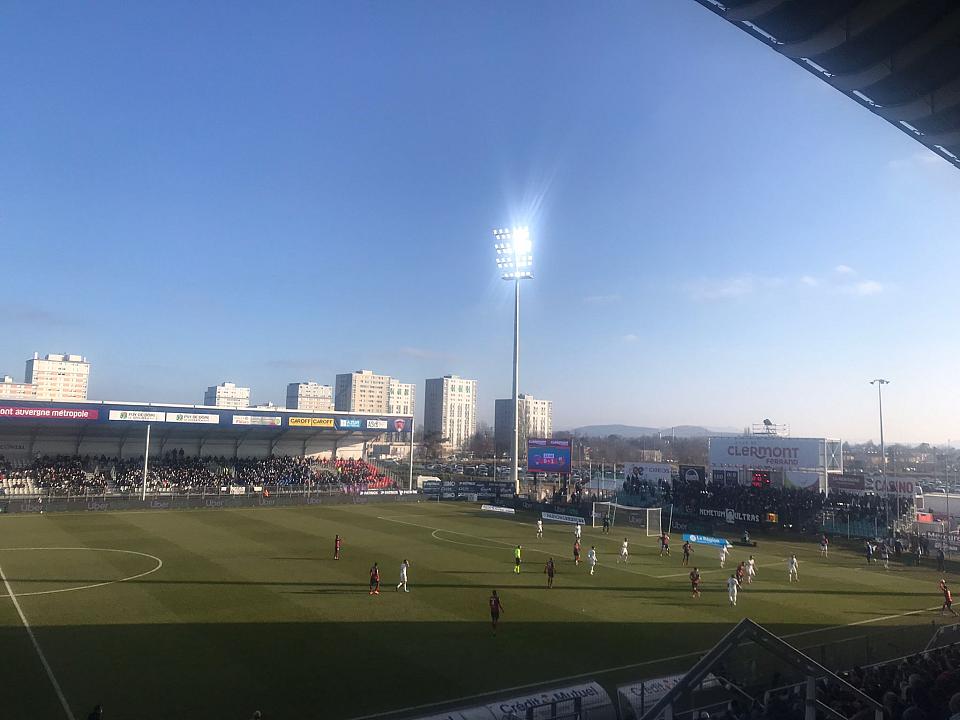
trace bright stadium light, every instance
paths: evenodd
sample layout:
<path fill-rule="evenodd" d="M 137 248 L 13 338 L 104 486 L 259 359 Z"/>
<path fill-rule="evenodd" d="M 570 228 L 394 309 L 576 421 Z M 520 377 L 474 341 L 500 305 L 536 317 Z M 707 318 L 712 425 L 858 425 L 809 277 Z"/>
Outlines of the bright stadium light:
<path fill-rule="evenodd" d="M 533 278 L 532 270 L 533 264 L 532 243 L 528 226 L 521 226 L 510 229 L 503 228 L 494 230 L 497 267 L 501 274 L 502 279 L 515 282 L 513 381 L 513 427 L 512 450 L 512 477 L 516 494 L 520 492 L 519 481 L 519 319 L 520 281 Z"/>
<path fill-rule="evenodd" d="M 528 227 L 518 227 L 511 229 L 494 229 L 494 236 L 497 241 L 495 248 L 497 252 L 497 266 L 504 280 L 515 280 L 532 278 L 532 265 L 533 261 L 532 248 Z"/>

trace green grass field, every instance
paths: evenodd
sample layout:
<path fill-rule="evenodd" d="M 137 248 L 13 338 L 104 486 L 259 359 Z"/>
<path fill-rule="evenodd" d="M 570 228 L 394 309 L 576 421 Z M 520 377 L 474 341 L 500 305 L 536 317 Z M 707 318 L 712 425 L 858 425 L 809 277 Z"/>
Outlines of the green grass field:
<path fill-rule="evenodd" d="M 742 592 L 739 607 L 729 608 L 716 550 L 699 546 L 693 561 L 705 572 L 703 598 L 691 600 L 675 533 L 673 558 L 658 558 L 655 539 L 616 527 L 608 537 L 586 527 L 583 546 L 597 545 L 601 560 L 595 576 L 571 563 L 572 526 L 547 525 L 544 540 L 536 541 L 532 518 L 501 517 L 467 505 L 421 503 L 0 517 L 0 566 L 74 714 L 81 719 L 100 701 L 110 718 L 247 718 L 257 708 L 267 718 L 349 718 L 579 675 L 616 683 L 682 671 L 743 617 L 749 617 L 805 648 L 856 636 L 850 644 L 862 648 L 864 635 L 876 634 L 871 657 L 896 650 L 891 626 L 917 641 L 927 638 L 936 612 L 914 612 L 940 605 L 932 569 L 865 567 L 862 557 L 834 548 L 828 561 L 820 560 L 815 544 L 759 541 L 757 582 Z M 66 717 L 10 596 L 0 585 L 0 646 L 5 708 L 9 717 L 60 718 Z M 497 637 L 491 634 L 487 605 L 490 588 L 499 589 L 505 610 Z M 373 598 L 367 594 L 368 567 L 377 560 L 383 571 L 383 594 Z M 788 587 L 784 559 L 791 551 L 799 555 L 801 584 Z M 394 593 L 401 559 L 411 560 L 410 594 Z M 551 555 L 559 567 L 554 591 L 546 591 L 542 564 Z M 630 567 L 616 565 L 616 550 L 625 534 L 632 540 Z M 519 542 L 525 547 L 523 573 L 513 574 L 512 548 Z M 343 560 L 331 560 L 334 533 L 344 536 Z M 727 567 L 748 556 L 745 549 L 736 548 Z"/>

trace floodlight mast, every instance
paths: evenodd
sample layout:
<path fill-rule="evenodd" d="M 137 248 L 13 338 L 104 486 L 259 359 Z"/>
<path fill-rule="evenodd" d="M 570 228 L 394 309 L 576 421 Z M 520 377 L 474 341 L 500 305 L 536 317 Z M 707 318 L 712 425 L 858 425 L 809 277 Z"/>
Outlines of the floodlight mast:
<path fill-rule="evenodd" d="M 878 395 L 879 419 L 880 434 L 881 454 L 881 472 L 884 478 L 884 482 L 886 482 L 886 460 L 883 423 L 882 398 L 882 386 L 891 382 L 888 379 L 878 378 L 873 380 L 869 381 L 871 385 L 877 385 Z M 899 523 L 900 517 L 899 491 L 898 487 L 895 491 L 897 514 L 895 523 Z"/>
<path fill-rule="evenodd" d="M 520 302 L 520 280 L 532 279 L 532 245 L 528 227 L 516 227 L 512 229 L 497 229 L 493 231 L 496 241 L 495 248 L 497 252 L 497 265 L 503 280 L 513 281 L 515 288 L 513 366 L 512 386 L 513 390 L 513 424 L 511 477 L 514 484 L 515 495 L 520 493 L 519 472 L 519 338 Z"/>

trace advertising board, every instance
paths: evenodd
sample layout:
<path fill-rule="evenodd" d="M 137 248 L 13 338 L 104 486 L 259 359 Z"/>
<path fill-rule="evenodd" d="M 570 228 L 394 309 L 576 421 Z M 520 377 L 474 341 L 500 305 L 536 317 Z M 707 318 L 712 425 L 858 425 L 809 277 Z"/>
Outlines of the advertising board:
<path fill-rule="evenodd" d="M 724 547 L 732 545 L 726 539 L 696 534 L 686 533 L 682 535 L 684 541 L 686 541 L 697 544 L 701 544 L 718 547 Z"/>
<path fill-rule="evenodd" d="M 571 469 L 571 441 L 567 439 L 543 439 L 527 438 L 527 464 L 529 472 L 570 473 Z"/>
<path fill-rule="evenodd" d="M 651 463 L 635 462 L 635 463 L 624 463 L 624 475 L 626 480 L 644 481 L 655 484 L 661 481 L 670 484 L 672 477 L 672 469 L 670 465 L 666 463 Z"/>
<path fill-rule="evenodd" d="M 337 418 L 337 429 L 357 430 L 362 429 L 362 420 L 358 418 Z"/>
<path fill-rule="evenodd" d="M 827 487 L 829 492 L 839 491 L 855 493 L 859 494 L 864 492 L 866 485 L 866 477 L 861 474 L 829 474 L 827 481 Z"/>
<path fill-rule="evenodd" d="M 219 424 L 220 420 L 220 415 L 216 414 L 198 413 L 166 413 L 165 422 L 172 423 L 209 424 Z"/>
<path fill-rule="evenodd" d="M 753 435 L 734 437 L 709 437 L 709 463 L 713 466 L 735 466 L 756 469 L 813 469 L 822 468 L 824 463 L 823 440 L 819 439 Z"/>
<path fill-rule="evenodd" d="M 705 483 L 706 479 L 706 468 L 702 466 L 679 465 L 679 476 L 681 480 L 690 483 Z"/>
<path fill-rule="evenodd" d="M 234 415 L 232 419 L 232 424 L 236 425 L 255 426 L 262 426 L 279 427 L 282 422 L 282 418 L 278 416 L 244 415 Z"/>
<path fill-rule="evenodd" d="M 786 470 L 783 475 L 783 483 L 786 488 L 804 489 L 813 492 L 819 492 L 822 474 L 814 471 Z"/>
<path fill-rule="evenodd" d="M 95 409 L 79 408 L 28 407 L 8 405 L 0 405 L 0 419 L 30 419 L 53 420 L 81 420 L 86 421 L 99 419 L 99 411 Z"/>
<path fill-rule="evenodd" d="M 701 508 L 699 511 L 700 516 L 724 520 L 727 524 L 744 523 L 750 523 L 759 524 L 761 521 L 761 515 L 754 513 L 747 513 L 728 508 L 722 509 Z"/>
<path fill-rule="evenodd" d="M 293 416 L 288 418 L 288 425 L 291 427 L 315 427 L 334 428 L 334 418 L 316 417 L 301 417 Z"/>
<path fill-rule="evenodd" d="M 133 422 L 163 422 L 165 419 L 165 412 L 125 410 L 110 410 L 108 416 L 110 421 Z"/>
<path fill-rule="evenodd" d="M 543 520 L 573 524 L 579 524 L 583 525 L 586 521 L 582 517 L 556 513 L 548 512 L 542 512 L 541 516 Z"/>

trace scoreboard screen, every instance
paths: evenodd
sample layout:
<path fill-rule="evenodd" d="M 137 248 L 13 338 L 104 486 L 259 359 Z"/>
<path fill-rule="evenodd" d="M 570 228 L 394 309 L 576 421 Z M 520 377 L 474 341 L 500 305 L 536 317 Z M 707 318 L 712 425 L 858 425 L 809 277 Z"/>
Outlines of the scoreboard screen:
<path fill-rule="evenodd" d="M 768 471 L 754 470 L 752 473 L 752 486 L 756 488 L 768 488 L 771 483 L 771 473 Z"/>

